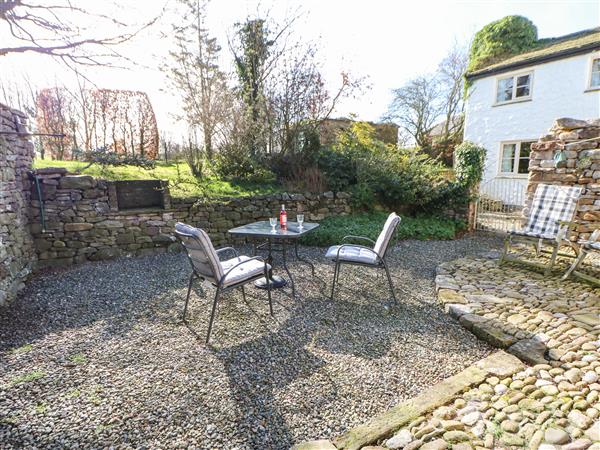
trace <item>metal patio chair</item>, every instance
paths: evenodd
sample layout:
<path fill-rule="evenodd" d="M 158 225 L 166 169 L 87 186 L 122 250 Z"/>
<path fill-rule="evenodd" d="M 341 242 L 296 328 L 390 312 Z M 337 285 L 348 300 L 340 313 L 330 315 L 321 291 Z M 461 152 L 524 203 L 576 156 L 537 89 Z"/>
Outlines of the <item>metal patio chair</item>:
<path fill-rule="evenodd" d="M 203 281 L 207 281 L 216 287 L 216 291 L 211 312 L 206 342 L 209 342 L 218 301 L 222 293 L 240 287 L 245 302 L 246 299 L 244 285 L 263 277 L 268 277 L 268 272 L 271 268 L 261 256 L 250 257 L 238 255 L 237 251 L 232 247 L 227 247 L 216 250 L 207 234 L 204 230 L 181 223 L 176 223 L 175 232 L 185 248 L 192 268 L 183 313 L 183 322 L 185 319 L 193 281 L 197 278 Z M 226 251 L 232 251 L 236 257 L 221 262 L 218 255 Z M 268 297 L 270 314 L 273 315 L 270 284 L 268 284 Z"/>
<path fill-rule="evenodd" d="M 596 285 L 600 285 L 600 279 L 594 277 L 583 272 L 577 271 L 578 266 L 580 265 L 588 254 L 595 252 L 600 253 L 600 229 L 596 229 L 592 234 L 588 240 L 581 240 L 578 242 L 579 248 L 579 254 L 575 260 L 563 276 L 561 280 L 566 280 L 572 275 L 594 284 Z"/>
<path fill-rule="evenodd" d="M 395 213 L 391 213 L 388 217 L 380 234 L 375 242 L 367 237 L 349 235 L 344 237 L 342 242 L 350 239 L 364 241 L 371 243 L 374 247 L 370 247 L 354 244 L 349 244 L 336 245 L 329 248 L 325 257 L 335 262 L 333 281 L 331 293 L 331 298 L 333 301 L 336 283 L 339 281 L 339 275 L 342 264 L 348 264 L 376 268 L 381 268 L 385 270 L 387 278 L 394 302 L 397 304 L 397 302 L 391 277 L 385 258 L 388 249 L 392 238 L 401 220 Z"/>
<path fill-rule="evenodd" d="M 583 188 L 543 184 L 539 184 L 536 189 L 527 222 L 523 230 L 511 231 L 505 240 L 504 249 L 499 262 L 500 266 L 507 261 L 511 261 L 543 269 L 546 276 L 550 274 L 561 246 L 567 245 L 578 251 L 569 239 L 569 234 L 575 224 L 573 220 L 577 210 L 577 204 Z M 543 246 L 547 243 L 551 248 L 551 254 L 549 262 L 545 264 L 538 262 L 521 259 L 510 254 L 510 250 L 513 244 L 521 242 L 533 244 L 538 257 L 543 250 Z"/>

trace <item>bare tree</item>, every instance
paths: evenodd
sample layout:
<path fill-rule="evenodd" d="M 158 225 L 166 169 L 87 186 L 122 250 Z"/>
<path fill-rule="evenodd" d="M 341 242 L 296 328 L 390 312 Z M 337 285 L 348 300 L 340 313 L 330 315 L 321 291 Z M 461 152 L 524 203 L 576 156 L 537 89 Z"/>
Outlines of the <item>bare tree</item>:
<path fill-rule="evenodd" d="M 156 22 L 160 14 L 141 25 L 126 24 L 114 16 L 93 12 L 75 4 L 69 0 L 57 0 L 51 4 L 30 0 L 0 0 L 0 27 L 4 27 L 16 44 L 7 46 L 3 41 L 0 45 L 0 56 L 29 52 L 57 57 L 71 69 L 77 65 L 101 65 L 124 57 L 117 50 L 117 46 L 132 39 L 143 30 Z M 102 30 L 107 35 L 98 35 L 96 30 Z"/>
<path fill-rule="evenodd" d="M 455 44 L 438 66 L 438 70 L 443 100 L 443 109 L 444 119 L 440 141 L 447 144 L 452 142 L 462 135 L 464 105 L 463 98 L 464 76 L 468 62 L 468 55 L 467 48 Z"/>
<path fill-rule="evenodd" d="M 394 90 L 394 97 L 392 102 L 388 109 L 388 118 L 395 122 L 407 133 L 413 138 L 417 146 L 425 148 L 428 144 L 430 134 L 444 106 L 440 103 L 441 89 L 440 82 L 436 76 L 419 76 L 407 82 L 402 88 Z"/>
<path fill-rule="evenodd" d="M 177 25 L 173 26 L 176 45 L 176 50 L 171 52 L 171 63 L 165 67 L 166 73 L 173 84 L 182 96 L 185 119 L 189 127 L 197 128 L 202 137 L 204 152 L 209 159 L 213 158 L 216 138 L 221 131 L 230 114 L 229 99 L 230 94 L 226 75 L 218 66 L 219 53 L 221 49 L 215 38 L 211 37 L 204 25 L 205 15 L 205 4 L 197 0 L 179 0 L 185 11 L 183 18 L 183 25 Z M 189 140 L 187 148 L 191 151 L 198 148 L 195 140 Z M 193 162 L 198 159 L 192 158 Z"/>

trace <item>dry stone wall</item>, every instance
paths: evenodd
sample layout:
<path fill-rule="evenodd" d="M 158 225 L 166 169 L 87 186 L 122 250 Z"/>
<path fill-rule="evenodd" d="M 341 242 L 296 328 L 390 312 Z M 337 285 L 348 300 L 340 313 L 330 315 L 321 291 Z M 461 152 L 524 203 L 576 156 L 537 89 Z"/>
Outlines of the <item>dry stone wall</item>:
<path fill-rule="evenodd" d="M 20 112 L 0 104 L 0 306 L 12 300 L 24 285 L 24 281 L 31 270 L 35 257 L 32 241 L 27 229 L 28 220 L 27 215 L 30 192 L 30 184 L 28 176 L 34 153 L 33 145 L 28 138 L 26 116 Z"/>
<path fill-rule="evenodd" d="M 600 228 L 600 119 L 587 120 L 580 120 L 568 118 L 562 118 L 556 120 L 549 133 L 541 137 L 537 143 L 532 144 L 532 151 L 530 161 L 526 203 L 524 213 L 527 214 L 530 205 L 537 185 L 541 183 L 574 186 L 580 186 L 584 188 L 575 220 L 578 224 L 575 230 L 576 238 L 587 238 L 593 230 Z M 554 156 L 558 150 L 563 150 L 566 157 L 565 167 L 557 168 L 554 160 Z"/>
<path fill-rule="evenodd" d="M 304 212 L 306 220 L 317 221 L 333 214 L 338 215 L 351 213 L 350 197 L 347 193 L 297 194 L 276 194 L 245 198 L 225 198 L 202 201 L 197 199 L 170 199 L 167 188 L 164 192 L 166 209 L 119 210 L 114 183 L 88 176 L 69 175 L 62 169 L 48 168 L 37 171 L 41 189 L 41 203 L 34 185 L 32 192 L 30 228 L 38 255 L 37 268 L 64 266 L 82 262 L 113 258 L 120 256 L 140 256 L 154 253 L 180 250 L 173 233 L 175 222 L 182 221 L 207 230 L 216 246 L 230 240 L 226 230 L 236 226 L 259 220 L 265 220 L 276 215 L 284 202 L 292 221 L 295 217 L 296 212 Z M 42 206 L 44 210 L 42 221 Z"/>

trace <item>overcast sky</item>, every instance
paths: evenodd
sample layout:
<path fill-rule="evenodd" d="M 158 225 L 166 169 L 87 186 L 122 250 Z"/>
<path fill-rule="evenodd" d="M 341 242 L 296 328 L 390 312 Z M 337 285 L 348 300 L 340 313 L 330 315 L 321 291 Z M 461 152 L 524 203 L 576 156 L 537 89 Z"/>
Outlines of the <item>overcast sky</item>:
<path fill-rule="evenodd" d="M 358 98 L 345 101 L 335 113 L 336 117 L 356 114 L 360 119 L 377 121 L 385 112 L 391 98 L 391 91 L 416 75 L 433 71 L 455 41 L 462 45 L 468 43 L 474 33 L 487 23 L 512 14 L 524 15 L 533 21 L 541 38 L 557 36 L 600 26 L 600 0 L 495 1 L 491 0 L 472 1 L 380 0 L 359 1 L 351 0 L 212 0 L 208 7 L 208 27 L 223 47 L 224 64 L 231 68 L 227 40 L 234 23 L 268 12 L 271 19 L 280 20 L 298 12 L 303 13 L 294 28 L 305 39 L 319 41 L 319 56 L 326 81 L 332 89 L 339 83 L 341 71 L 347 71 L 355 76 L 368 77 L 369 89 Z M 168 31 L 171 23 L 178 18 L 176 0 L 170 0 L 158 24 L 127 45 L 122 51 L 141 64 L 129 70 L 89 70 L 85 73 L 98 87 L 144 90 L 150 95 L 161 129 L 178 133 L 182 130 L 173 119 L 179 108 L 177 95 L 167 90 L 164 76 L 158 68 L 172 46 Z M 25 71 L 38 85 L 52 85 L 55 79 L 68 79 L 63 67 L 38 54 L 0 57 L 0 77 L 12 78 Z M 118 13 L 124 21 L 142 21 L 159 12 L 166 2 L 159 0 L 121 0 Z M 93 9 L 98 2 L 83 0 L 79 2 Z"/>

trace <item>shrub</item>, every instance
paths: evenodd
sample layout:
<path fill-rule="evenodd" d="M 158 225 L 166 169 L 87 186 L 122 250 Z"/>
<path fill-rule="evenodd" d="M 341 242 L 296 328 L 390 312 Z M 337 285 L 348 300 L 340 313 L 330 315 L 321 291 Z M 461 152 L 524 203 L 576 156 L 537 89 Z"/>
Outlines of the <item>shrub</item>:
<path fill-rule="evenodd" d="M 246 149 L 232 145 L 223 145 L 214 159 L 213 169 L 217 175 L 226 180 L 240 181 L 261 182 L 269 183 L 275 181 L 275 174 L 268 169 L 263 161 L 259 161 L 258 158 L 253 158 Z"/>
<path fill-rule="evenodd" d="M 370 211 L 377 204 L 393 209 L 414 214 L 424 211 L 442 211 L 448 208 L 466 204 L 468 200 L 468 192 L 459 185 L 447 179 L 447 168 L 418 149 L 401 149 L 384 143 L 376 138 L 374 127 L 365 123 L 357 123 L 340 134 L 337 142 L 331 149 L 323 149 L 319 159 L 319 166 L 327 178 L 328 186 L 334 190 L 351 190 L 353 194 L 353 207 Z"/>
<path fill-rule="evenodd" d="M 537 44 L 537 29 L 533 23 L 528 19 L 522 16 L 507 16 L 499 20 L 489 23 L 476 33 L 470 49 L 468 71 L 473 71 L 508 57 L 528 50 L 534 48 Z"/>
<path fill-rule="evenodd" d="M 330 216 L 320 222 L 320 227 L 303 237 L 301 241 L 304 245 L 325 246 L 340 244 L 344 236 L 349 235 L 367 236 L 371 239 L 376 240 L 388 215 L 386 212 L 373 212 L 369 213 L 361 213 L 345 216 Z M 438 216 L 419 216 L 415 217 L 403 216 L 397 231 L 398 239 L 417 239 L 421 240 L 436 239 L 454 239 L 457 233 L 465 229 L 464 222 Z"/>

